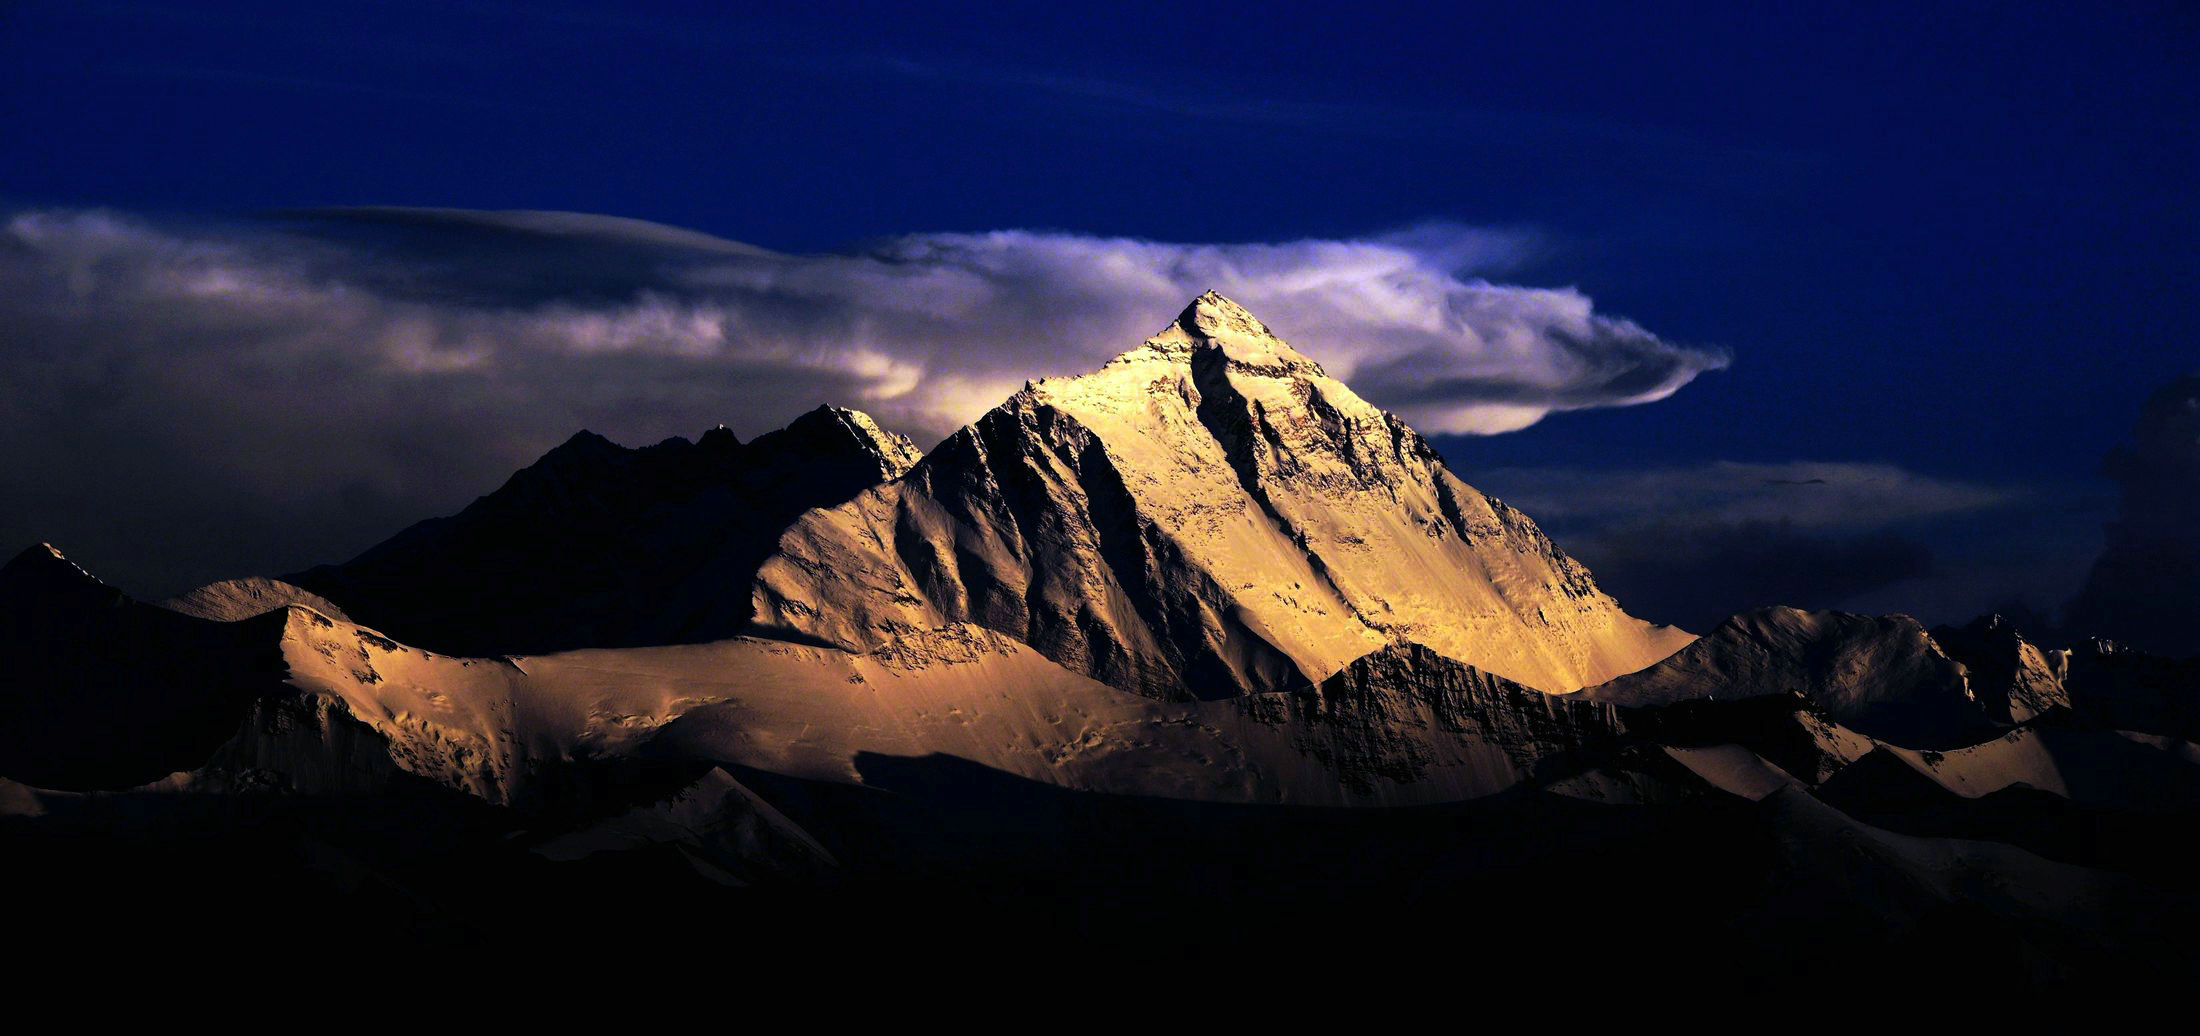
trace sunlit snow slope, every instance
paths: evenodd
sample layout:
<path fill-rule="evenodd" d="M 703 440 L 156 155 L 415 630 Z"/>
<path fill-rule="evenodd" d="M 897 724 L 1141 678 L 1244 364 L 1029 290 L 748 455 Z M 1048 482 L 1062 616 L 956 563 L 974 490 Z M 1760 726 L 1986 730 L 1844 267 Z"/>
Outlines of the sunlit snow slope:
<path fill-rule="evenodd" d="M 1228 299 L 1208 292 L 1158 334 L 1090 375 L 1036 382 L 942 444 L 901 479 L 795 522 L 756 578 L 753 610 L 759 626 L 857 649 L 897 634 L 964 620 L 1013 635 L 1070 669 L 1148 696 L 1218 698 L 1315 682 L 1388 643 L 1410 642 L 1546 692 L 1566 692 L 1648 666 L 1689 642 L 1686 632 L 1632 619 L 1526 517 L 1453 477 L 1427 442 L 1396 417 L 1367 403 Z"/>

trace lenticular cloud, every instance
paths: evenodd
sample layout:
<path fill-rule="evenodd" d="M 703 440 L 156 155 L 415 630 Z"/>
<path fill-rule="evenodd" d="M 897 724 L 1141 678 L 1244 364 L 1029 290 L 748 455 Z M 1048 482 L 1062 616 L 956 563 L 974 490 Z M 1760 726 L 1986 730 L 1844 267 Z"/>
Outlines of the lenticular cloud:
<path fill-rule="evenodd" d="M 766 426 L 820 401 L 859 405 L 922 437 L 939 435 L 970 420 L 1025 377 L 1083 372 L 1158 328 L 1189 298 L 1212 287 L 1239 300 L 1365 395 L 1432 432 L 1497 432 L 1521 427 L 1552 411 L 1658 400 L 1724 360 L 1718 353 L 1672 345 L 1631 322 L 1600 315 L 1579 291 L 1496 286 L 1472 274 L 1510 262 L 1524 245 L 1518 236 L 1441 226 L 1388 237 L 1265 244 L 1185 244 L 1019 231 L 908 235 L 833 254 L 787 255 L 639 221 L 565 214 L 372 209 L 305 213 L 243 225 L 168 227 L 97 212 L 24 213 L 8 221 L 3 260 L 18 287 L 63 287 L 61 295 L 15 292 L 11 308 L 33 308 L 47 332 L 102 332 L 81 346 L 102 353 L 214 334 L 189 360 L 212 367 L 286 360 L 401 381 L 469 374 L 522 390 L 556 409 L 603 411 L 613 425 L 653 426 L 672 416 L 680 428 L 729 416 Z M 622 419 L 614 410 L 622 397 L 663 402 L 660 381 L 676 370 L 681 381 L 708 386 L 693 412 Z"/>
<path fill-rule="evenodd" d="M 15 212 L 0 231 L 0 455 L 19 520 L 73 528 L 69 508 L 111 508 L 114 479 L 85 473 L 130 471 L 134 506 L 186 522 L 229 522 L 245 505 L 333 528 L 449 509 L 582 426 L 633 443 L 725 424 L 752 436 L 823 402 L 854 406 L 927 444 L 975 418 L 1030 378 L 1086 372 L 1153 333 L 1204 289 L 1233 296 L 1332 373 L 1427 432 L 1495 433 L 1523 427 L 1554 411 L 1655 401 L 1726 361 L 1719 353 L 1675 345 L 1630 322 L 1599 314 L 1579 291 L 1502 286 L 1480 278 L 1516 262 L 1530 243 L 1518 235 L 1439 225 L 1390 236 L 1264 244 L 1187 244 L 1028 231 L 905 235 L 827 254 L 789 255 L 676 228 L 595 215 L 353 208 L 289 213 L 238 221 L 157 220 L 87 209 Z"/>

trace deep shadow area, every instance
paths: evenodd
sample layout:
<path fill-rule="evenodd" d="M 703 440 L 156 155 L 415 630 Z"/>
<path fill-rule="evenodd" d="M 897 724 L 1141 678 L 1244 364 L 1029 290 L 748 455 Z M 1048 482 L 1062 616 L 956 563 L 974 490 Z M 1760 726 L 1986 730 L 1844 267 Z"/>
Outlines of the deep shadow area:
<path fill-rule="evenodd" d="M 1837 882 L 1783 852 L 1781 815 L 1762 804 L 1707 794 L 1660 806 L 1609 806 L 1530 791 L 1446 806 L 1382 810 L 1223 805 L 1063 791 L 948 757 L 862 757 L 866 788 L 742 771 L 740 779 L 824 842 L 845 867 L 825 880 L 727 887 L 720 864 L 679 843 L 550 863 L 496 810 L 446 814 L 443 828 L 422 830 L 402 807 L 303 799 L 154 802 L 144 823 L 0 822 L 0 850 L 18 887 L 42 890 L 16 917 L 18 944 L 43 946 L 178 945 L 259 957 L 310 947 L 313 953 L 396 961 L 427 953 L 491 970 L 542 960 L 636 974 L 670 962 L 778 978 L 788 991 L 830 987 L 847 967 L 968 982 L 1084 975 L 1088 981 L 1317 982 L 1323 990 L 1374 979 L 1489 996 L 1574 987 L 1609 991 L 1711 981 L 1734 998 L 1849 979 L 1885 984 L 2143 982 L 2188 974 L 2191 956 L 2144 940 L 2122 944 L 2016 925 L 1981 908 L 1916 902 L 1915 891 L 1848 858 L 1823 861 L 1846 872 Z"/>
<path fill-rule="evenodd" d="M 280 612 L 241 623 L 215 623 L 140 603 L 93 579 L 43 545 L 23 550 L 0 571 L 0 774 L 38 786 L 74 789 L 128 788 L 198 765 L 233 734 L 253 698 L 279 687 L 286 672 L 277 648 L 283 617 Z"/>
<path fill-rule="evenodd" d="M 1994 841 L 2014 845 L 2049 859 L 2125 872 L 2174 887 L 2185 884 L 2200 865 L 2200 828 L 2186 812 L 2113 807 L 2072 801 L 2054 793 L 2018 784 L 1973 799 L 1955 795 L 1885 750 L 1871 752 L 1818 786 L 1816 796 L 1849 816 L 1887 830 L 1927 837 Z"/>

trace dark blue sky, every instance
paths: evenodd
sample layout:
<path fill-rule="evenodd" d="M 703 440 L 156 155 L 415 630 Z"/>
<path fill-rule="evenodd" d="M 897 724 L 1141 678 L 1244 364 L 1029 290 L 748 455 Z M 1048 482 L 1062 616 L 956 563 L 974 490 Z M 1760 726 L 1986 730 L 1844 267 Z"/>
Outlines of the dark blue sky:
<path fill-rule="evenodd" d="M 2192 186 L 2200 180 L 2200 17 L 2190 5 L 1500 5 L 1512 10 L 1292 10 L 1289 5 L 983 5 L 950 14 L 916 5 L 707 5 L 369 4 L 336 13 L 290 3 L 14 3 L 0 7 L 0 202 L 202 214 L 359 203 L 570 210 L 640 217 L 795 252 L 908 232 L 1039 228 L 1184 241 L 1269 241 L 1376 233 L 1434 220 L 1535 231 L 1544 247 L 1507 281 L 1573 286 L 1671 341 L 1731 349 L 1734 364 L 1651 406 L 1557 415 L 1521 433 L 1446 445 L 1461 467 L 1638 467 L 1724 461 L 1876 461 L 1942 477 L 2037 487 L 2067 508 L 2107 509 L 2113 490 L 2093 473 L 2151 388 L 2200 363 L 2200 217 Z"/>

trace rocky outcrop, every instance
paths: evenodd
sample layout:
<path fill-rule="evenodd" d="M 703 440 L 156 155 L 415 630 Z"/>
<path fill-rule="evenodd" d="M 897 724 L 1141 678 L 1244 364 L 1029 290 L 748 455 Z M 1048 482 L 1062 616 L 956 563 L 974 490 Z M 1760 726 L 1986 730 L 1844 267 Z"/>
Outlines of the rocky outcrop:
<path fill-rule="evenodd" d="M 1294 742 L 1332 768 L 1349 787 L 1366 792 L 1383 780 L 1404 785 L 1427 777 L 1434 744 L 1462 738 L 1502 751 L 1524 779 L 1552 779 L 1609 757 L 1618 744 L 1619 722 L 1612 706 L 1545 694 L 1452 660 L 1420 644 L 1402 643 L 1359 658 L 1315 687 L 1285 694 Z M 1263 698 L 1251 698 L 1247 707 L 1260 708 Z"/>
<path fill-rule="evenodd" d="M 1687 642 L 1687 633 L 1631 619 L 1523 515 L 1459 482 L 1411 428 L 1359 398 L 1229 300 L 1209 292 L 1153 338 L 1088 376 L 1036 382 L 937 448 L 902 479 L 796 521 L 756 574 L 754 620 L 766 630 L 861 649 L 907 631 L 969 621 L 1016 636 L 1070 669 L 1151 697 L 1212 699 L 1309 685 L 1385 644 L 1408 640 L 1541 690 L 1563 691 L 1641 668 Z"/>
<path fill-rule="evenodd" d="M 2056 709 L 2070 707 L 2070 698 L 2064 683 L 2069 663 L 2068 653 L 2044 651 L 2027 640 L 2001 615 L 1988 615 L 1959 628 L 1942 625 L 1931 630 L 1932 639 L 1943 651 L 1963 665 L 1969 693 L 1990 718 L 2001 723 L 2022 724 Z"/>

